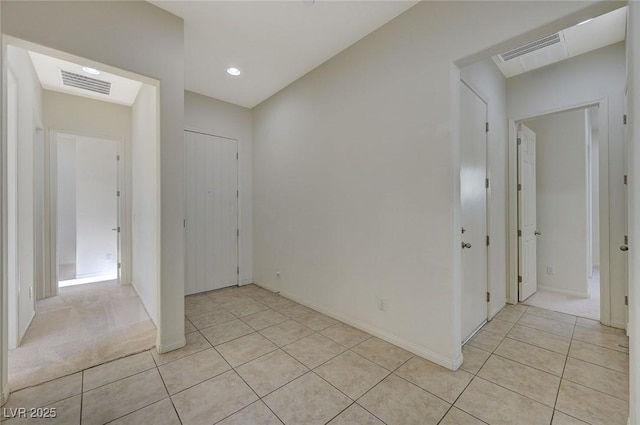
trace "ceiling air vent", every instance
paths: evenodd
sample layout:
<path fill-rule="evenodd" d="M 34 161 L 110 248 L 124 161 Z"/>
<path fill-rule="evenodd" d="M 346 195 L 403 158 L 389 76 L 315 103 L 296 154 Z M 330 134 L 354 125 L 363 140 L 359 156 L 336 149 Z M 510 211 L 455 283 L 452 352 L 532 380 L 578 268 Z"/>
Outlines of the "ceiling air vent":
<path fill-rule="evenodd" d="M 82 89 L 106 95 L 110 95 L 111 86 L 110 82 L 100 80 L 92 78 L 86 76 L 63 70 L 61 70 L 62 80 L 64 85 Z"/>
<path fill-rule="evenodd" d="M 503 62 L 516 58 L 559 43 L 562 41 L 559 33 L 557 33 L 538 40 L 519 47 L 508 51 L 498 55 L 499 59 Z"/>

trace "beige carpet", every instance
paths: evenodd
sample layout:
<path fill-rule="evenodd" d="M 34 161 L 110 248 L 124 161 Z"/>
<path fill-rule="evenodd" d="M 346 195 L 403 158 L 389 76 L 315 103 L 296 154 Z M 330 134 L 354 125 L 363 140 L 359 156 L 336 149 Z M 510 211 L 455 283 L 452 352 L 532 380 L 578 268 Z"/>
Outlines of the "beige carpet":
<path fill-rule="evenodd" d="M 594 269 L 593 276 L 589 280 L 590 298 L 583 298 L 556 293 L 548 291 L 539 291 L 523 302 L 523 304 L 533 306 L 595 320 L 600 320 L 600 278 L 598 269 Z"/>
<path fill-rule="evenodd" d="M 152 348 L 155 344 L 156 330 L 132 287 L 118 285 L 116 281 L 104 282 L 61 288 L 58 296 L 38 301 L 36 315 L 22 342 L 21 346 L 9 352 L 9 381 L 12 391 L 63 376 L 118 358 Z"/>

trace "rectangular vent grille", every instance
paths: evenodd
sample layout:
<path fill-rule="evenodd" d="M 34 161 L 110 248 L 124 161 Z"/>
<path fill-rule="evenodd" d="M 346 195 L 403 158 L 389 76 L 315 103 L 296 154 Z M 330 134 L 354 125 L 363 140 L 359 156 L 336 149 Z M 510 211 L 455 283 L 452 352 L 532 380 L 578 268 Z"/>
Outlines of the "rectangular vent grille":
<path fill-rule="evenodd" d="M 544 48 L 561 42 L 560 34 L 557 33 L 527 44 L 498 55 L 503 62 L 519 57 L 524 55 Z"/>
<path fill-rule="evenodd" d="M 62 79 L 64 85 L 107 95 L 110 95 L 111 86 L 110 82 L 100 80 L 63 70 L 61 70 Z"/>

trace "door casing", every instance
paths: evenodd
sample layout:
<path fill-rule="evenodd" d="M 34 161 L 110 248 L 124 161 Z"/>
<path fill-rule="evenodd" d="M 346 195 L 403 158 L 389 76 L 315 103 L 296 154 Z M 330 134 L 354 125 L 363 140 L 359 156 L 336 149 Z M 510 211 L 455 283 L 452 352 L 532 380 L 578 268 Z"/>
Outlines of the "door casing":
<path fill-rule="evenodd" d="M 546 110 L 531 116 L 509 118 L 508 163 L 508 261 L 508 271 L 507 300 L 509 304 L 518 304 L 518 263 L 519 259 L 517 183 L 517 123 L 558 112 L 597 106 L 600 132 L 599 145 L 599 169 L 600 221 L 599 225 L 600 233 L 600 289 L 601 293 L 600 302 L 600 322 L 608 327 L 611 323 L 611 297 L 609 252 L 610 252 L 609 202 L 609 112 L 608 98 L 607 97 L 556 109 Z"/>

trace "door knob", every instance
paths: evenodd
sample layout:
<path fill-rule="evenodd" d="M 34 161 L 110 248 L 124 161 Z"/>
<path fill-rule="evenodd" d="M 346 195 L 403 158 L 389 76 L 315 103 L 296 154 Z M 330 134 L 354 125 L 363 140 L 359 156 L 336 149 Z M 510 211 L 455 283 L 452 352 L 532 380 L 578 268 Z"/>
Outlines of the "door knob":
<path fill-rule="evenodd" d="M 534 235 L 537 236 L 541 235 L 541 232 L 540 232 L 536 230 L 535 232 L 534 230 Z"/>
<path fill-rule="evenodd" d="M 628 251 L 629 250 L 628 245 L 624 244 L 622 245 L 621 245 L 619 249 L 624 252 Z"/>
<path fill-rule="evenodd" d="M 471 244 L 467 242 L 468 243 L 462 242 L 462 246 L 463 250 L 465 248 L 471 248 Z"/>

